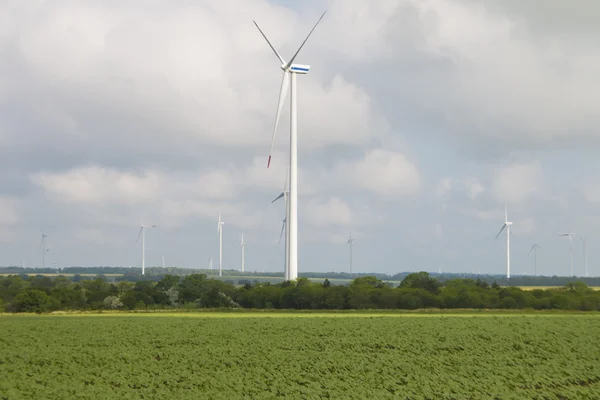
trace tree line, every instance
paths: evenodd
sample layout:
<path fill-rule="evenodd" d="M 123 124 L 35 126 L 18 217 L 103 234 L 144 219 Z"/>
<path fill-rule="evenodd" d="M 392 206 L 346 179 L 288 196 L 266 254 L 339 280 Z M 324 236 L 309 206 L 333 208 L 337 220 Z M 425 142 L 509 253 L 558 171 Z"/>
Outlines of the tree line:
<path fill-rule="evenodd" d="M 204 274 L 215 279 L 220 279 L 236 284 L 243 284 L 257 279 L 274 283 L 280 283 L 283 279 L 281 272 L 259 272 L 231 270 L 224 270 L 222 278 L 217 276 L 218 270 L 166 267 L 147 267 L 145 276 L 141 274 L 141 268 L 133 267 L 111 267 L 107 266 L 91 267 L 37 268 L 27 268 L 15 266 L 0 267 L 0 274 L 22 275 L 24 277 L 30 274 L 63 274 L 76 281 L 92 279 L 97 275 L 105 275 L 107 280 L 118 282 L 123 281 L 134 282 L 148 280 L 157 282 L 166 275 L 174 275 L 185 276 L 195 274 Z M 575 279 L 563 276 L 542 276 L 520 275 L 511 277 L 510 282 L 503 275 L 487 275 L 463 273 L 431 273 L 430 275 L 442 282 L 458 279 L 478 279 L 491 285 L 494 281 L 501 286 L 564 286 Z M 393 275 L 380 273 L 315 272 L 303 272 L 298 276 L 313 279 L 345 280 L 349 281 L 360 277 L 373 276 L 385 282 L 398 282 L 406 278 L 411 272 L 401 272 Z M 600 286 L 600 277 L 578 277 L 576 278 L 590 286 Z"/>
<path fill-rule="evenodd" d="M 409 309 L 432 308 L 449 309 L 464 308 L 487 309 L 522 309 L 600 310 L 600 291 L 595 291 L 582 282 L 572 282 L 561 288 L 525 290 L 515 287 L 503 287 L 494 282 L 490 285 L 484 281 L 469 279 L 455 279 L 442 282 L 423 272 L 407 275 L 396 288 L 373 276 L 356 277 L 348 286 L 333 286 L 327 278 L 321 283 L 312 282 L 306 278 L 275 284 L 255 282 L 237 286 L 227 282 L 209 278 L 204 274 L 194 274 L 183 277 L 167 274 L 157 281 L 120 282 L 112 283 L 100 276 L 93 279 L 75 282 L 63 276 L 51 277 L 38 275 L 29 277 L 15 275 L 0 277 L 0 311 L 11 312 L 34 312 L 41 313 L 59 310 L 115 310 L 188 308 L 316 309 L 341 310 L 348 309 Z"/>

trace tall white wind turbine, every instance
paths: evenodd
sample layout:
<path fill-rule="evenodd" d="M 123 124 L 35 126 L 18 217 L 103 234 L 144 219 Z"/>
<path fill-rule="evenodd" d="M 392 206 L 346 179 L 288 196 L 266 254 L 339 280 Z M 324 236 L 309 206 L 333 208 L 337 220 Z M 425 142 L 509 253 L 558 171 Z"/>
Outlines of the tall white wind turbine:
<path fill-rule="evenodd" d="M 505 202 L 505 216 L 504 223 L 496 236 L 497 239 L 504 229 L 506 229 L 506 274 L 507 280 L 510 279 L 510 227 L 513 223 L 508 221 L 507 212 L 507 205 Z"/>
<path fill-rule="evenodd" d="M 244 272 L 245 270 L 245 246 L 246 242 L 245 242 L 243 233 L 242 232 L 241 238 L 241 242 L 239 247 L 241 248 L 241 272 Z"/>
<path fill-rule="evenodd" d="M 351 233 L 350 233 L 348 241 L 347 240 L 346 244 L 349 245 L 350 257 L 350 270 L 349 268 L 350 274 L 352 274 L 353 254 L 353 248 L 352 248 L 354 240 L 352 237 Z"/>
<path fill-rule="evenodd" d="M 569 242 L 570 262 L 570 276 L 572 277 L 574 276 L 573 263 L 573 254 L 572 241 L 572 237 L 576 235 L 575 233 L 571 232 L 565 232 L 567 233 L 562 233 L 558 235 L 564 237 L 569 237 Z"/>
<path fill-rule="evenodd" d="M 589 277 L 588 265 L 587 248 L 587 238 L 583 237 L 584 236 L 579 235 L 579 239 L 580 238 L 582 242 L 583 250 L 582 256 L 584 260 L 585 266 L 585 277 Z"/>
<path fill-rule="evenodd" d="M 537 244 L 533 244 L 528 254 L 534 253 L 534 276 L 537 276 L 537 249 L 542 247 Z"/>
<path fill-rule="evenodd" d="M 280 243 L 285 230 L 285 232 L 284 269 L 284 280 L 286 281 L 290 280 L 289 265 L 289 226 L 287 223 L 289 215 L 289 203 L 288 199 L 289 195 L 288 186 L 289 170 L 289 166 L 286 170 L 286 176 L 284 185 L 283 190 L 271 203 L 273 203 L 278 200 L 284 198 L 285 216 L 282 222 L 282 227 L 280 235 L 279 242 Z"/>
<path fill-rule="evenodd" d="M 141 235 L 142 241 L 142 275 L 145 275 L 145 231 L 147 227 L 144 225 L 143 221 L 142 221 L 136 242 L 136 244 L 139 240 Z M 156 225 L 152 225 L 149 227 L 153 228 L 157 228 L 157 226 Z"/>
<path fill-rule="evenodd" d="M 221 213 L 219 213 L 218 220 L 218 222 L 217 233 L 219 237 L 219 276 L 222 276 L 222 254 L 223 256 L 222 247 L 222 234 L 223 230 L 222 226 L 224 225 L 224 221 L 221 220 Z"/>
<path fill-rule="evenodd" d="M 212 255 L 209 259 L 209 270 L 212 270 L 213 268 L 213 262 Z"/>
<path fill-rule="evenodd" d="M 255 21 L 253 21 L 260 32 L 281 63 L 281 67 L 283 73 L 274 128 L 271 143 L 271 148 L 268 159 L 267 168 L 270 166 L 273 146 L 276 133 L 284 101 L 291 81 L 290 100 L 290 173 L 289 217 L 287 221 L 289 236 L 289 245 L 288 249 L 289 259 L 289 280 L 297 280 L 298 270 L 298 226 L 297 203 L 298 194 L 297 169 L 297 103 L 296 98 L 297 94 L 296 79 L 296 74 L 308 74 L 310 67 L 309 65 L 294 64 L 295 59 L 310 36 L 325 14 L 324 12 L 314 26 L 291 59 L 287 62 L 282 58 Z"/>

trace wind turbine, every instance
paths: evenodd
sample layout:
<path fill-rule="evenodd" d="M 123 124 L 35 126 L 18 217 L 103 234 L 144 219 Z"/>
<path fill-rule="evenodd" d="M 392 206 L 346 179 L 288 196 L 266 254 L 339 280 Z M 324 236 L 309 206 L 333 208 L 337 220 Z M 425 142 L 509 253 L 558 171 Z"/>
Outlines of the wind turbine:
<path fill-rule="evenodd" d="M 223 230 L 222 226 L 224 225 L 224 221 L 221 220 L 221 213 L 219 213 L 217 226 L 217 233 L 219 237 L 219 276 L 222 276 L 222 234 Z"/>
<path fill-rule="evenodd" d="M 497 239 L 504 229 L 506 229 L 506 274 L 507 280 L 510 279 L 510 227 L 513 223 L 508 221 L 507 212 L 507 205 L 505 202 L 505 218 L 504 223 L 496 236 Z"/>
<path fill-rule="evenodd" d="M 537 244 L 533 244 L 528 254 L 534 253 L 534 276 L 537 276 L 537 249 L 542 247 Z"/>
<path fill-rule="evenodd" d="M 284 263 L 284 277 L 285 281 L 290 280 L 289 257 L 289 226 L 287 222 L 289 215 L 289 203 L 288 199 L 289 195 L 288 186 L 289 170 L 289 166 L 286 170 L 286 177 L 284 185 L 283 190 L 271 203 L 273 203 L 281 198 L 285 199 L 284 200 L 285 208 L 285 216 L 282 222 L 282 227 L 280 235 L 279 242 L 280 244 L 285 229 L 285 249 L 284 254 L 285 258 Z"/>
<path fill-rule="evenodd" d="M 139 240 L 141 235 L 142 239 L 142 275 L 145 275 L 145 231 L 147 227 L 144 224 L 142 220 L 141 224 L 137 239 L 136 240 L 136 244 Z M 150 228 L 156 228 L 159 226 L 153 225 L 151 225 Z"/>
<path fill-rule="evenodd" d="M 573 265 L 573 256 L 572 241 L 572 237 L 576 235 L 576 234 L 572 232 L 569 232 L 560 234 L 558 236 L 569 237 L 569 241 L 570 261 L 570 276 L 572 277 L 574 276 Z"/>
<path fill-rule="evenodd" d="M 209 270 L 211 270 L 212 272 L 213 266 L 213 262 L 212 255 L 209 259 Z"/>
<path fill-rule="evenodd" d="M 239 247 L 241 248 L 241 272 L 244 272 L 245 270 L 245 265 L 244 267 L 245 261 L 245 246 L 246 242 L 245 242 L 243 233 L 242 232 L 241 238 L 241 242 Z"/>
<path fill-rule="evenodd" d="M 347 240 L 346 244 L 349 245 L 350 255 L 350 274 L 352 274 L 352 263 L 353 257 L 352 259 L 353 254 L 352 249 L 352 245 L 354 240 L 352 237 L 351 232 L 348 241 Z"/>
<path fill-rule="evenodd" d="M 49 251 L 50 250 L 46 248 L 46 239 L 48 236 L 47 234 L 43 233 L 42 232 L 41 238 L 41 242 L 42 268 L 45 268 L 45 255 L 47 251 Z"/>
<path fill-rule="evenodd" d="M 274 141 L 284 101 L 291 81 L 290 100 L 290 164 L 289 217 L 287 221 L 289 236 L 288 259 L 289 279 L 293 280 L 297 279 L 298 271 L 298 229 L 297 200 L 298 196 L 297 151 L 297 101 L 296 74 L 308 74 L 310 67 L 309 65 L 294 64 L 294 61 L 302 48 L 310 36 L 325 14 L 324 12 L 314 26 L 291 59 L 287 62 L 282 58 L 255 21 L 253 21 L 260 32 L 281 63 L 280 67 L 283 71 L 282 81 L 279 96 L 276 116 L 271 143 L 267 166 L 269 169 L 271 159 Z"/>
<path fill-rule="evenodd" d="M 588 268 L 587 248 L 587 239 L 580 235 L 579 236 L 580 240 L 581 239 L 583 247 L 583 254 L 582 254 L 585 264 L 585 277 L 589 277 Z"/>

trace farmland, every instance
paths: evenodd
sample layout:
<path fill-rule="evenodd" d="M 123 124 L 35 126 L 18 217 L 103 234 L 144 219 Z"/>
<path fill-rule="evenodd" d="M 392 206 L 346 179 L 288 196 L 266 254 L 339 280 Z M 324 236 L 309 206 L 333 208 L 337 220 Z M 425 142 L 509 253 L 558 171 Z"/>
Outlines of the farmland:
<path fill-rule="evenodd" d="M 0 315 L 0 398 L 176 398 L 180 399 L 291 398 L 411 398 L 522 398 L 535 399 L 600 397 L 600 370 L 597 366 L 600 355 L 600 318 L 599 314 L 494 312 L 413 313 L 364 311 L 343 313 L 229 312 L 68 314 L 64 315 Z"/>

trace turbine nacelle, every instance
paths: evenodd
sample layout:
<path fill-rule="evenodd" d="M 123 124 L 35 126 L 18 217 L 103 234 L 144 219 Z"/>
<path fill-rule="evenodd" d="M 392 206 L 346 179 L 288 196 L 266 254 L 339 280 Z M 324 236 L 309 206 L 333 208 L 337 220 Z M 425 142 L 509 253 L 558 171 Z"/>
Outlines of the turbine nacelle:
<path fill-rule="evenodd" d="M 281 69 L 286 72 L 291 72 L 299 74 L 306 74 L 308 73 L 310 69 L 310 65 L 296 64 L 291 64 L 288 68 L 288 64 L 281 64 Z"/>

